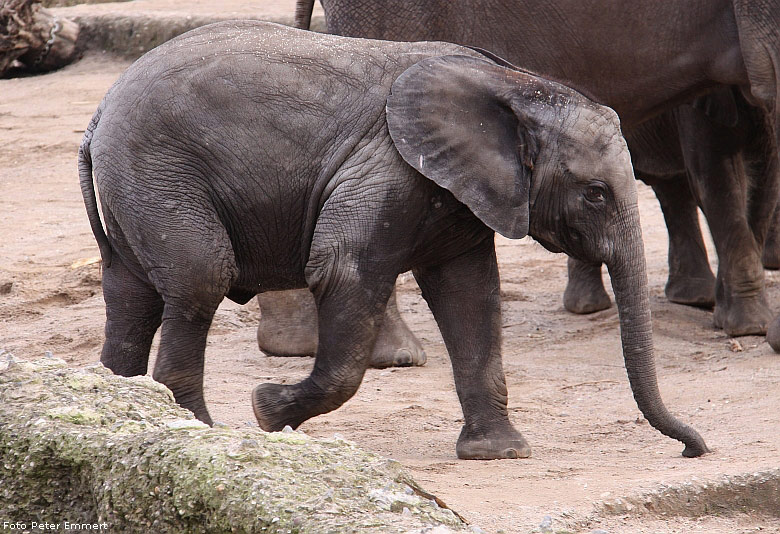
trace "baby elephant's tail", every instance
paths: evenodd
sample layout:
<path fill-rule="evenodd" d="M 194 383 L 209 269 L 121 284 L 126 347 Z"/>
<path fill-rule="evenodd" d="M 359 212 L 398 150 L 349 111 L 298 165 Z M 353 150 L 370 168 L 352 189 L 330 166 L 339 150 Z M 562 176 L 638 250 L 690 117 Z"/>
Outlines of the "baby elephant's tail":
<path fill-rule="evenodd" d="M 294 24 L 296 28 L 308 30 L 310 27 L 313 9 L 315 0 L 297 0 L 295 15 L 295 22 Z"/>
<path fill-rule="evenodd" d="M 110 267 L 112 256 L 112 250 L 101 221 L 97 203 L 92 173 L 92 160 L 90 147 L 94 130 L 99 122 L 102 108 L 99 108 L 88 125 L 79 148 L 78 163 L 80 185 L 91 228 L 100 250 L 104 268 Z"/>

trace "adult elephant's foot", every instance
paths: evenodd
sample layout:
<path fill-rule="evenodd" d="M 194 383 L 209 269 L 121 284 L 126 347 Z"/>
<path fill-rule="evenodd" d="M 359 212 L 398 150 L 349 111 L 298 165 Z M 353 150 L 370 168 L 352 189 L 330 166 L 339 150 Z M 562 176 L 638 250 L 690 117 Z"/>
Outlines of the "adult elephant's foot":
<path fill-rule="evenodd" d="M 661 207 L 667 227 L 669 239 L 668 261 L 669 271 L 665 294 L 669 301 L 679 304 L 711 309 L 715 304 L 715 278 L 710 267 L 705 244 L 702 237 L 697 204 L 691 189 L 687 175 L 683 173 L 668 174 L 665 179 L 641 174 L 642 179 L 651 184 Z"/>
<path fill-rule="evenodd" d="M 762 263 L 764 268 L 770 270 L 776 270 L 780 269 L 780 242 L 776 241 L 779 238 L 775 237 L 767 240 L 762 255 Z"/>
<path fill-rule="evenodd" d="M 727 335 L 734 337 L 752 335 L 765 335 L 774 317 L 763 294 L 757 297 L 743 298 L 734 296 L 727 298 L 724 304 L 718 303 L 715 308 L 713 320 L 715 327 L 723 329 Z"/>
<path fill-rule="evenodd" d="M 767 341 L 774 351 L 780 353 L 780 315 L 776 318 L 775 318 L 768 329 L 766 337 Z"/>
<path fill-rule="evenodd" d="M 385 316 L 375 344 L 369 366 L 373 368 L 416 366 L 423 366 L 427 360 L 427 356 L 419 342 L 409 329 L 401 317 L 397 306 L 395 292 L 394 290 L 387 304 Z"/>
<path fill-rule="evenodd" d="M 710 271 L 708 273 L 694 277 L 682 275 L 674 275 L 670 274 L 665 289 L 665 293 L 668 300 L 675 303 L 691 306 L 705 308 L 713 308 L 715 304 L 715 278 Z"/>
<path fill-rule="evenodd" d="M 569 258 L 568 263 L 568 280 L 563 299 L 565 309 L 576 314 L 588 314 L 606 309 L 611 306 L 611 301 L 604 287 L 601 272 L 601 264 L 592 264 Z"/>
<path fill-rule="evenodd" d="M 261 311 L 261 318 L 257 332 L 258 345 L 261 351 L 271 356 L 313 356 L 317 349 L 317 311 L 311 292 L 307 289 L 269 292 L 260 294 L 256 297 Z"/>
<path fill-rule="evenodd" d="M 316 307 L 313 297 L 308 289 L 264 293 L 257 296 L 261 312 L 261 319 L 257 332 L 258 346 L 264 353 L 275 356 L 311 356 L 316 354 L 318 343 L 318 324 Z M 394 366 L 421 366 L 425 364 L 427 357 L 420 343 L 411 332 L 401 317 L 396 302 L 394 291 L 388 302 L 385 317 L 377 338 L 369 365 L 374 368 L 384 368 Z"/>
<path fill-rule="evenodd" d="M 465 424 L 458 439 L 456 450 L 458 458 L 480 460 L 507 459 L 527 458 L 531 456 L 531 448 L 520 433 L 508 424 L 486 431 L 471 430 Z"/>

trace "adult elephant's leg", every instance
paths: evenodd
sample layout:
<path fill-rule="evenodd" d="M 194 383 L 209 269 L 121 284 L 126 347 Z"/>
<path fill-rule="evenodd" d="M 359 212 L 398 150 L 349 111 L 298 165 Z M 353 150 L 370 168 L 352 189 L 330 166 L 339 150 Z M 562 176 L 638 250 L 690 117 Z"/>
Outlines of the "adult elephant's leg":
<path fill-rule="evenodd" d="M 771 130 L 762 117 L 754 118 L 757 132 L 746 151 L 747 166 L 750 170 L 749 223 L 757 243 L 762 249 L 762 263 L 766 269 L 780 269 L 780 224 L 777 199 L 780 192 L 780 167 L 778 163 L 777 147 L 773 140 Z"/>
<path fill-rule="evenodd" d="M 734 0 L 733 3 L 739 35 L 741 53 L 750 83 L 750 92 L 761 108 L 767 111 L 769 144 L 774 150 L 772 161 L 777 162 L 777 151 L 780 147 L 780 45 L 780 10 L 775 2 L 756 2 L 749 0 Z M 780 224 L 775 224 L 766 243 L 763 258 L 768 269 L 780 265 L 780 239 L 776 236 L 780 230 Z"/>
<path fill-rule="evenodd" d="M 105 340 L 101 355 L 101 363 L 117 375 L 132 376 L 142 375 L 147 372 L 149 355 L 153 338 L 161 322 L 163 307 L 163 300 L 152 285 L 132 274 L 118 254 L 114 254 L 110 266 L 103 269 L 103 289 L 106 311 Z"/>
<path fill-rule="evenodd" d="M 774 270 L 780 269 L 780 204 L 776 209 L 772 217 L 770 227 L 768 231 L 762 255 L 762 263 L 765 269 Z"/>
<path fill-rule="evenodd" d="M 611 301 L 604 287 L 602 276 L 602 265 L 598 263 L 589 263 L 569 257 L 567 261 L 568 275 L 568 280 L 563 299 L 565 309 L 576 314 L 588 314 L 606 309 L 611 306 Z"/>
<path fill-rule="evenodd" d="M 456 387 L 464 415 L 464 425 L 457 443 L 457 456 L 463 459 L 517 458 L 530 456 L 530 448 L 524 438 L 509 421 L 507 406 L 507 392 L 501 358 L 501 322 L 499 280 L 493 238 L 486 239 L 468 253 L 442 264 L 414 270 L 415 276 L 439 326 L 451 359 Z"/>
<path fill-rule="evenodd" d="M 669 238 L 668 262 L 669 270 L 665 293 L 670 302 L 693 306 L 709 308 L 715 306 L 715 277 L 710 268 L 699 222 L 698 208 L 685 174 L 681 174 L 656 180 L 647 179 L 638 172 L 637 174 L 643 181 L 651 183 L 662 210 L 666 224 Z"/>
<path fill-rule="evenodd" d="M 276 356 L 313 356 L 317 349 L 317 314 L 315 302 L 308 288 L 295 290 L 266 292 L 258 295 L 257 299 L 261 312 L 261 317 L 257 332 L 257 339 L 260 350 L 269 355 Z"/>
<path fill-rule="evenodd" d="M 627 135 L 636 177 L 652 187 L 660 205 L 666 223 L 669 239 L 668 259 L 669 271 L 665 292 L 668 299 L 676 303 L 704 307 L 714 307 L 715 279 L 710 268 L 700 228 L 696 199 L 690 189 L 681 148 L 676 113 L 667 112 L 632 128 Z M 730 91 L 717 95 L 727 103 L 732 102 Z"/>
<path fill-rule="evenodd" d="M 747 180 L 742 152 L 733 150 L 733 141 L 727 133 L 717 130 L 712 123 L 698 111 L 689 106 L 681 106 L 679 113 L 680 137 L 692 190 L 698 199 L 709 225 L 719 258 L 714 325 L 732 336 L 765 334 L 772 316 L 766 297 L 761 260 L 761 247 L 757 242 L 748 220 Z"/>
<path fill-rule="evenodd" d="M 261 351 L 274 356 L 308 356 L 316 354 L 318 330 L 316 305 L 311 292 L 307 289 L 275 292 L 269 292 L 257 296 L 262 315 L 257 332 L 258 344 Z M 396 302 L 396 293 L 394 290 L 387 304 L 386 313 L 370 361 L 370 367 L 379 368 L 398 366 L 425 365 L 426 355 L 420 343 L 414 336 L 401 317 Z"/>
<path fill-rule="evenodd" d="M 370 367 L 377 368 L 416 366 L 422 366 L 427 361 L 427 357 L 420 343 L 403 320 L 398 309 L 396 297 L 396 290 L 394 289 L 389 298 L 384 318 L 371 356 Z"/>

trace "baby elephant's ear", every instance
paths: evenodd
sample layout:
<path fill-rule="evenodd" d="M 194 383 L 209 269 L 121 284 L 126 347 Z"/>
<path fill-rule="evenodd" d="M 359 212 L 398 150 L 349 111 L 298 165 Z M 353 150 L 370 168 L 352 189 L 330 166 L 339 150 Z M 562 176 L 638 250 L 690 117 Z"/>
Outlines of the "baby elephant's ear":
<path fill-rule="evenodd" d="M 422 174 L 450 192 L 489 227 L 509 238 L 519 238 L 527 235 L 529 227 L 529 196 L 531 172 L 539 149 L 532 118 L 518 118 L 510 103 L 512 72 L 487 61 L 467 56 L 444 56 L 428 58 L 417 63 L 402 73 L 394 83 L 387 101 L 387 119 L 389 131 L 398 151 L 405 161 Z"/>

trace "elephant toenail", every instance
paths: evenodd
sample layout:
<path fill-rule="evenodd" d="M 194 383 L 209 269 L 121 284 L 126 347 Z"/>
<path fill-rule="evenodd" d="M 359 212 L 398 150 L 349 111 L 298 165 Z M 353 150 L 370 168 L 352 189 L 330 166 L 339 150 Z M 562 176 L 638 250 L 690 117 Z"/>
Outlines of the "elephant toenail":
<path fill-rule="evenodd" d="M 515 459 L 519 458 L 519 454 L 517 450 L 513 448 L 508 448 L 503 451 L 503 457 L 507 459 Z"/>
<path fill-rule="evenodd" d="M 410 365 L 412 362 L 412 353 L 408 349 L 402 348 L 404 349 L 399 349 L 395 352 L 394 359 L 394 363 L 396 366 L 403 365 Z"/>

